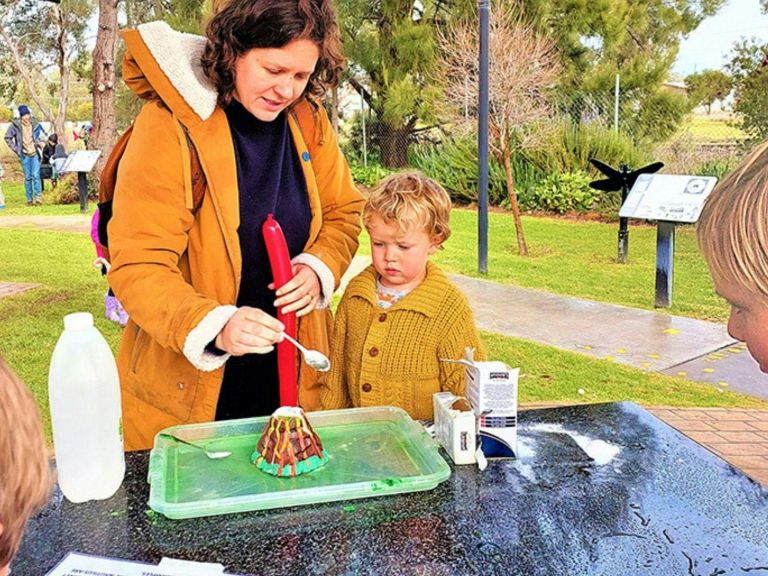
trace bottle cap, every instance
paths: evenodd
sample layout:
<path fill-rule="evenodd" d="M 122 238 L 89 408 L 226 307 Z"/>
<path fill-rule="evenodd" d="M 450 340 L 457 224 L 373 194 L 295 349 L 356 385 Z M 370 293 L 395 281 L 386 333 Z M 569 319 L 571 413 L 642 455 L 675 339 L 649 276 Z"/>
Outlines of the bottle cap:
<path fill-rule="evenodd" d="M 94 325 L 93 315 L 88 312 L 79 312 L 66 315 L 64 318 L 64 324 L 65 330 L 73 330 L 75 331 L 86 330 Z"/>

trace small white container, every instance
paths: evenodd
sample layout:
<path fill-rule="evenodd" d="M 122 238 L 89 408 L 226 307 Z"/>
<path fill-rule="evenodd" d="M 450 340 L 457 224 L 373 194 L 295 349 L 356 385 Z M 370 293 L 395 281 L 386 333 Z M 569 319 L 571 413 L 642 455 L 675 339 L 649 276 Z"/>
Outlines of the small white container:
<path fill-rule="evenodd" d="M 113 354 L 107 342 L 95 327 L 91 313 L 74 313 L 64 317 L 64 329 L 54 349 L 49 372 L 49 398 L 59 487 L 67 499 L 75 503 L 109 498 L 118 490 L 124 478 L 125 466 L 123 447 L 119 378 Z"/>
<path fill-rule="evenodd" d="M 433 394 L 433 406 L 435 429 L 435 436 L 456 465 L 471 464 L 476 462 L 476 450 L 477 446 L 476 433 L 476 419 L 473 410 L 458 410 L 453 408 L 454 404 L 461 398 L 449 392 L 439 392 Z"/>
<path fill-rule="evenodd" d="M 466 373 L 466 392 L 478 421 L 477 431 L 480 447 L 487 458 L 514 458 L 517 454 L 518 368 L 512 368 L 499 361 L 474 361 L 471 349 L 465 357 Z"/>

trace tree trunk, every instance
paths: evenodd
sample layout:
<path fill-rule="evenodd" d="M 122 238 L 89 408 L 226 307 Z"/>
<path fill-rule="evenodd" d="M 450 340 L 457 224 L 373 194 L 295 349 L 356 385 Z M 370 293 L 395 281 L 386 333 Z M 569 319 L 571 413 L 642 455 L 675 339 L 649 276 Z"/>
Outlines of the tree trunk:
<path fill-rule="evenodd" d="M 69 87 L 70 67 L 67 61 L 67 30 L 66 13 L 58 5 L 54 5 L 54 14 L 57 21 L 57 40 L 56 44 L 57 56 L 57 62 L 60 74 L 59 87 L 59 103 L 56 115 L 53 119 L 54 132 L 58 134 L 60 138 L 64 136 L 65 132 L 65 124 L 69 93 Z"/>
<path fill-rule="evenodd" d="M 517 243 L 520 256 L 528 256 L 528 250 L 523 231 L 519 205 L 515 188 L 511 164 L 511 152 L 509 146 L 504 146 L 502 153 L 506 179 L 507 189 L 516 230 Z"/>
<path fill-rule="evenodd" d="M 396 126 L 382 121 L 379 124 L 379 141 L 381 152 L 381 161 L 384 166 L 390 168 L 400 168 L 407 167 L 408 159 L 408 129 L 402 126 Z"/>
<path fill-rule="evenodd" d="M 118 25 L 117 18 L 117 0 L 99 0 L 99 17 L 97 38 L 93 56 L 93 130 L 89 143 L 90 148 L 101 150 L 101 155 L 95 167 L 95 174 L 98 178 L 117 137 L 115 106 L 115 63 L 117 52 Z"/>

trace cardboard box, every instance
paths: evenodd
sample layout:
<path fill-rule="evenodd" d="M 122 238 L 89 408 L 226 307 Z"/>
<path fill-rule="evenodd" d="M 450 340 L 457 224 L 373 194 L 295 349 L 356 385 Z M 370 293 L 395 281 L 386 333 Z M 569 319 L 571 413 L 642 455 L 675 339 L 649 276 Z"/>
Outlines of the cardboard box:
<path fill-rule="evenodd" d="M 476 419 L 474 413 L 466 400 L 449 392 L 438 392 L 433 395 L 433 408 L 436 438 L 457 465 L 475 463 L 476 439 Z M 460 399 L 464 401 L 467 409 L 462 410 Z"/>
<path fill-rule="evenodd" d="M 472 355 L 472 351 L 468 349 L 464 363 L 467 367 L 466 374 L 466 392 L 478 420 L 477 432 L 484 455 L 488 458 L 506 458 L 515 457 L 517 453 L 517 419 L 518 377 L 519 369 L 513 369 L 499 361 L 474 362 Z"/>

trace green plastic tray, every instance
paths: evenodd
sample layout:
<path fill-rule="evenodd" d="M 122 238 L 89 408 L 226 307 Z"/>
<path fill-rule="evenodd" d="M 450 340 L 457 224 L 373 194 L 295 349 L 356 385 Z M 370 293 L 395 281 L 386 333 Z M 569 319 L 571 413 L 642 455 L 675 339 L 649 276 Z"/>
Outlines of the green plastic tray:
<path fill-rule="evenodd" d="M 432 489 L 450 476 L 450 468 L 438 452 L 438 444 L 405 411 L 394 407 L 373 407 L 308 413 L 308 417 L 330 456 L 329 462 L 322 468 L 294 478 L 276 478 L 260 471 L 249 460 L 268 418 L 264 417 L 170 427 L 162 431 L 202 445 L 211 450 L 230 450 L 233 455 L 221 460 L 211 460 L 201 451 L 157 434 L 149 463 L 150 508 L 170 518 L 180 519 L 386 495 Z"/>

